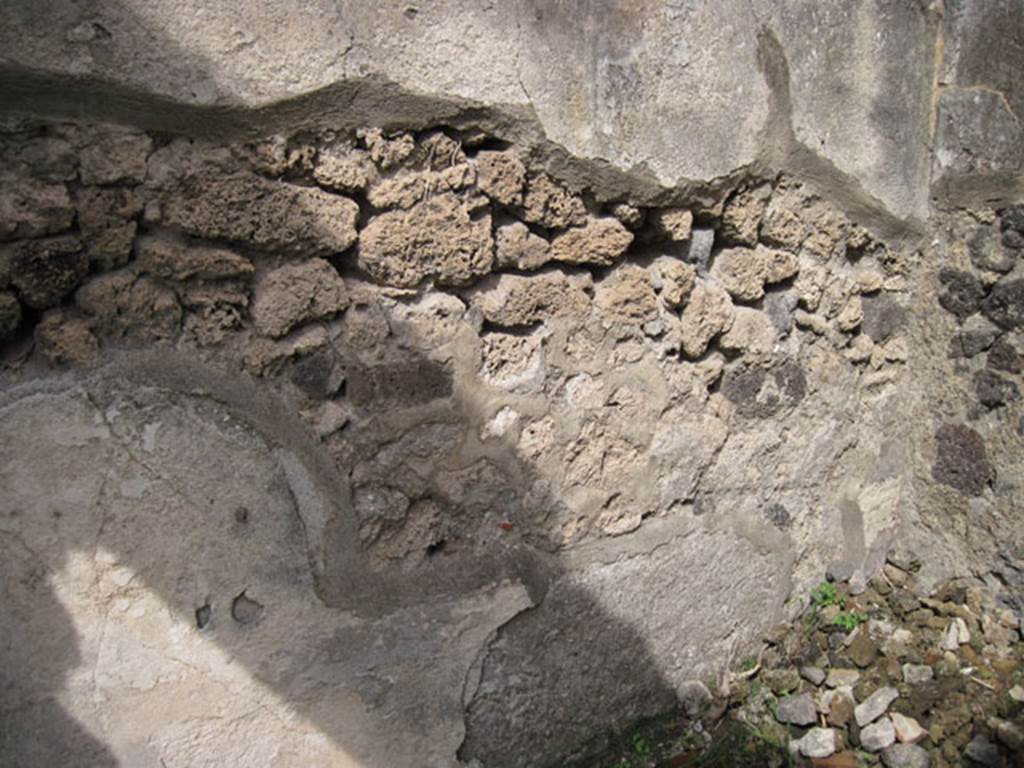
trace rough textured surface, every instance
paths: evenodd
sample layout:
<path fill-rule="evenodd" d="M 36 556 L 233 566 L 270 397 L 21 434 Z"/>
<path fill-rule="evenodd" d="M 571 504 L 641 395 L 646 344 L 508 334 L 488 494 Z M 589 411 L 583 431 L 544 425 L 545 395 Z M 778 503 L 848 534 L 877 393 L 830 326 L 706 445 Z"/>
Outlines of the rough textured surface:
<path fill-rule="evenodd" d="M 869 583 L 894 548 L 924 551 L 923 583 L 961 572 L 1020 585 L 1020 551 L 1024 236 L 1019 177 L 1018 11 L 1012 3 L 600 3 L 582 10 L 551 4 L 242 4 L 229 10 L 203 0 L 14 3 L 0 33 L 0 399 L 5 500 L 0 505 L 4 627 L 30 626 L 41 647 L 0 641 L 3 667 L 18 671 L 0 711 L 60 735 L 47 743 L 0 728 L 21 762 L 120 764 L 530 765 L 584 755 L 593 736 L 675 704 L 695 715 L 722 669 L 751 654 L 773 621 L 798 614 L 827 564 L 845 562 L 859 587 Z M 836 750 L 834 731 L 812 729 L 804 754 Z M 849 722 L 854 698 L 840 691 L 825 716 Z M 879 651 L 864 637 L 849 652 L 864 661 Z"/>

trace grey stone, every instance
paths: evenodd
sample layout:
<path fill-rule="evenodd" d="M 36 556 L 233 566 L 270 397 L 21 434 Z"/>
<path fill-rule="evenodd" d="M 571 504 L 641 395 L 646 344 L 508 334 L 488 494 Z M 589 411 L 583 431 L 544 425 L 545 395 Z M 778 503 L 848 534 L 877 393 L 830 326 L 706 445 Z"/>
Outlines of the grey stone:
<path fill-rule="evenodd" d="M 960 331 L 951 339 L 950 356 L 970 358 L 982 353 L 991 347 L 1001 332 L 999 328 L 980 315 L 972 315 L 965 320 Z"/>
<path fill-rule="evenodd" d="M 898 691 L 891 687 L 883 687 L 875 691 L 862 702 L 855 707 L 854 715 L 857 723 L 862 728 L 883 715 L 887 710 L 891 703 L 899 697 Z"/>
<path fill-rule="evenodd" d="M 860 744 L 862 748 L 870 752 L 878 752 L 894 743 L 896 738 L 895 728 L 887 717 L 862 728 L 860 732 Z"/>
<path fill-rule="evenodd" d="M 964 750 L 964 755 L 972 762 L 988 768 L 1000 768 L 1004 763 L 998 747 L 990 741 L 982 734 L 978 734 L 973 737 Z"/>
<path fill-rule="evenodd" d="M 972 263 L 980 269 L 1002 273 L 1012 270 L 1017 260 L 1017 254 L 1004 248 L 999 232 L 993 227 L 987 226 L 978 228 L 968 241 L 968 250 Z"/>
<path fill-rule="evenodd" d="M 830 581 L 840 583 L 847 582 L 852 576 L 856 568 L 855 564 L 847 560 L 833 561 L 826 570 L 826 578 Z"/>
<path fill-rule="evenodd" d="M 859 680 L 862 674 L 858 671 L 853 669 L 831 668 L 828 672 L 826 679 L 826 685 L 830 688 L 835 688 L 847 686 L 854 686 Z"/>
<path fill-rule="evenodd" d="M 929 665 L 907 663 L 902 666 L 902 675 L 904 682 L 913 685 L 927 682 L 933 679 L 934 675 L 933 669 Z"/>
<path fill-rule="evenodd" d="M 911 744 L 895 744 L 882 751 L 881 755 L 882 763 L 888 768 L 930 768 L 931 762 L 928 751 L 919 746 Z"/>
<path fill-rule="evenodd" d="M 809 758 L 824 758 L 834 754 L 836 747 L 835 730 L 819 727 L 810 729 L 795 745 L 801 754 Z"/>
<path fill-rule="evenodd" d="M 802 726 L 810 725 L 817 722 L 817 709 L 810 694 L 799 694 L 801 695 L 783 697 L 777 702 L 776 718 L 780 723 Z"/>
<path fill-rule="evenodd" d="M 802 677 L 816 686 L 819 686 L 823 684 L 826 678 L 826 673 L 821 668 L 814 666 L 804 666 L 800 668 L 800 673 Z"/>

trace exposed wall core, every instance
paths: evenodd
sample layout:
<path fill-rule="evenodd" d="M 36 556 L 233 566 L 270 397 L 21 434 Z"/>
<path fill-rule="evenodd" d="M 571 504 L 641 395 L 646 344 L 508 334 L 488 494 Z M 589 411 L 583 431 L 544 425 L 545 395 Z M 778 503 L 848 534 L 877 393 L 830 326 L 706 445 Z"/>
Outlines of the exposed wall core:
<path fill-rule="evenodd" d="M 1003 583 L 1024 599 L 1020 516 L 1024 429 L 1024 208 L 1014 204 L 1013 151 L 973 176 L 974 122 L 955 119 L 963 89 L 936 90 L 932 131 L 961 148 L 936 158 L 935 210 L 923 220 L 925 159 L 905 157 L 906 180 L 866 171 L 864 186 L 838 168 L 862 163 L 834 146 L 816 155 L 805 57 L 792 58 L 786 37 L 765 26 L 739 60 L 756 66 L 759 133 L 741 132 L 744 157 L 708 160 L 722 175 L 676 183 L 641 166 L 622 168 L 631 146 L 614 127 L 576 140 L 563 120 L 560 145 L 513 108 L 427 97 L 369 77 L 269 108 L 177 106 L 165 117 L 128 82 L 64 82 L 29 111 L 31 87 L 52 85 L 52 74 L 34 71 L 0 96 L 0 106 L 50 117 L 4 116 L 0 134 L 0 756 L 20 765 L 174 765 L 537 766 L 586 755 L 603 733 L 674 707 L 697 711 L 717 677 L 756 648 L 769 626 L 800 611 L 808 589 L 832 565 L 863 586 L 894 549 L 919 558 L 923 584 L 957 573 Z M 647 34 L 639 11 L 611 19 L 626 35 L 602 71 L 627 83 L 651 62 L 630 52 Z M 908 9 L 914 27 L 939 35 L 939 18 Z M 608 94 L 588 93 L 581 103 L 605 116 Z M 912 123 L 925 122 L 927 98 L 915 91 Z M 972 47 L 958 52 L 965 73 L 978 74 Z M 98 28 L 74 27 L 95 48 Z"/>

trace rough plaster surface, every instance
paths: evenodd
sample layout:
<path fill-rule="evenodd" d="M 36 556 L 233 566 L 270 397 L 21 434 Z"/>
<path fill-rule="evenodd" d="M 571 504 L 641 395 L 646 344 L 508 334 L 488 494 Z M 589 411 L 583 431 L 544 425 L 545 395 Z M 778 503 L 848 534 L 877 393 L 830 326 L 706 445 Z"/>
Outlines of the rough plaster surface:
<path fill-rule="evenodd" d="M 478 3 L 459 0 L 431 3 L 246 2 L 225 5 L 199 0 L 104 0 L 84 6 L 66 0 L 16 1 L 5 6 L 6 23 L 0 36 L 11 83 L 9 98 L 17 100 L 19 70 L 60 78 L 83 78 L 86 89 L 67 98 L 78 102 L 94 80 L 107 81 L 190 105 L 254 108 L 344 84 L 340 98 L 367 124 L 396 118 L 401 109 L 370 93 L 386 81 L 404 92 L 506 107 L 534 121 L 546 137 L 575 157 L 592 158 L 670 188 L 686 180 L 710 181 L 763 161 L 834 177 L 865 205 L 876 205 L 902 219 L 926 216 L 935 85 L 944 47 L 963 38 L 968 49 L 987 24 L 988 9 L 976 4 L 944 14 L 941 3 L 817 2 L 810 0 L 731 0 L 716 3 L 607 0 L 581 5 L 559 2 Z M 1013 24 L 998 24 L 1010 36 Z"/>
<path fill-rule="evenodd" d="M 1024 208 L 1008 205 L 1018 195 L 1015 80 L 978 53 L 991 44 L 1015 57 L 1014 6 L 865 3 L 593 3 L 583 15 L 566 3 L 212 5 L 189 2 L 8 4 L 0 79 L 0 489 L 0 754 L 17 764 L 176 765 L 533 766 L 584 754 L 602 733 L 673 705 L 753 651 L 772 622 L 800 609 L 808 588 L 835 562 L 869 577 L 893 548 L 917 553 L 925 581 L 966 573 L 1024 585 L 1019 528 L 1024 304 Z"/>

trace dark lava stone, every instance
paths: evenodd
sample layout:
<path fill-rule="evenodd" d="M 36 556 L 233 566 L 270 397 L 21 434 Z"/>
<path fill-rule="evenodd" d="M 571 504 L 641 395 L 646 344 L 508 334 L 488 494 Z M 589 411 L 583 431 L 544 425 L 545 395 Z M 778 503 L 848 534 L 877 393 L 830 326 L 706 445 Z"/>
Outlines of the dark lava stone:
<path fill-rule="evenodd" d="M 1024 358 L 1010 341 L 1002 337 L 990 348 L 987 358 L 987 367 L 1014 374 L 1018 374 L 1024 371 Z"/>
<path fill-rule="evenodd" d="M 978 432 L 964 425 L 956 424 L 946 424 L 938 429 L 935 436 L 937 447 L 937 457 L 932 469 L 932 477 L 938 482 L 949 486 L 966 495 L 975 496 L 980 495 L 988 484 L 995 480 L 995 472 L 988 460 L 984 441 Z"/>
<path fill-rule="evenodd" d="M 1024 234 L 1024 204 L 1017 204 L 1008 207 L 1000 212 L 1000 226 L 1003 231 L 1013 231 Z"/>
<path fill-rule="evenodd" d="M 1009 330 L 1024 326 L 1024 278 L 1008 281 L 999 281 L 981 306 L 982 312 L 995 324 L 1002 328 Z"/>
<path fill-rule="evenodd" d="M 971 260 L 978 268 L 1003 273 L 1011 271 L 1016 261 L 1016 254 L 1003 248 L 998 234 L 993 228 L 987 227 L 978 228 L 968 242 L 968 250 Z"/>
<path fill-rule="evenodd" d="M 17 289 L 23 302 L 31 308 L 44 308 L 56 305 L 81 282 L 88 272 L 88 259 L 79 240 L 70 236 L 33 240 L 17 244 L 10 261 L 10 281 Z"/>
<path fill-rule="evenodd" d="M 906 322 L 907 310 L 893 298 L 884 294 L 862 297 L 863 318 L 861 330 L 876 342 L 881 342 L 887 339 Z"/>
<path fill-rule="evenodd" d="M 974 377 L 974 386 L 979 402 L 986 407 L 991 409 L 999 407 L 1016 400 L 1020 397 L 1019 389 L 1015 383 L 1006 379 L 989 369 L 985 369 L 976 373 Z"/>
<path fill-rule="evenodd" d="M 939 279 L 946 289 L 939 294 L 938 301 L 943 308 L 957 317 L 961 322 L 966 318 L 978 310 L 984 297 L 984 290 L 979 280 L 973 274 L 948 268 L 943 268 L 939 274 Z M 865 316 L 867 311 L 865 306 Z"/>
<path fill-rule="evenodd" d="M 764 515 L 770 523 L 781 530 L 787 529 L 791 523 L 791 516 L 788 510 L 782 504 L 774 503 L 764 509 Z"/>
<path fill-rule="evenodd" d="M 792 406 L 802 400 L 806 393 L 806 378 L 802 369 L 795 362 L 788 361 L 772 368 L 758 367 L 741 367 L 728 369 L 723 377 L 721 389 L 724 396 L 734 404 L 741 415 L 754 418 L 769 418 L 784 408 Z"/>

